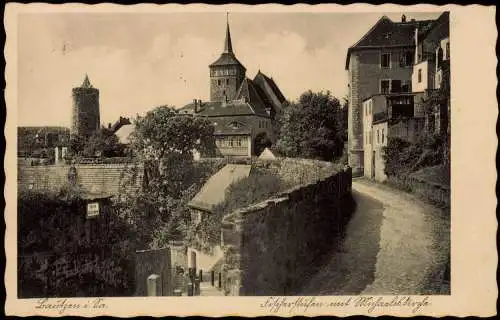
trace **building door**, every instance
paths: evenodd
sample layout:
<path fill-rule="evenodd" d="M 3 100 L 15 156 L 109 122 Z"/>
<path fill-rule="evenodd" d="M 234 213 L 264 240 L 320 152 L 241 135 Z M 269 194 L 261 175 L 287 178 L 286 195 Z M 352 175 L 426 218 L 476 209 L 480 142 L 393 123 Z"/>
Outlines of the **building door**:
<path fill-rule="evenodd" d="M 372 167 L 371 178 L 374 179 L 375 179 L 376 161 L 376 151 L 373 151 L 372 154 Z"/>

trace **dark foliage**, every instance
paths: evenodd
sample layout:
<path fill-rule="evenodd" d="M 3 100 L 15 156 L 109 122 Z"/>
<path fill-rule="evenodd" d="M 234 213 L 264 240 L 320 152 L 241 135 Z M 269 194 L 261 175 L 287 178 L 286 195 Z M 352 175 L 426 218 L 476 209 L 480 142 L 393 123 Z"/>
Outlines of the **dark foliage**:
<path fill-rule="evenodd" d="M 100 203 L 103 207 L 102 215 L 94 219 L 86 219 L 86 203 L 75 194 L 67 195 L 43 194 L 21 191 L 18 197 L 18 249 L 19 263 L 18 267 L 19 297 L 88 296 L 108 296 L 131 295 L 133 282 L 134 233 L 131 227 L 113 213 L 112 205 L 108 202 Z M 85 269 L 85 264 L 98 260 L 91 268 Z M 64 264 L 64 269 L 60 270 L 56 264 Z M 66 188 L 66 193 L 72 188 Z"/>
<path fill-rule="evenodd" d="M 342 111 L 339 100 L 331 95 L 330 92 L 323 93 L 323 92 L 316 93 L 309 91 L 302 94 L 297 103 L 292 103 L 284 109 L 281 131 L 277 144 L 277 148 L 285 155 L 291 157 L 301 157 L 325 160 L 331 160 L 338 159 L 342 154 L 346 131 L 346 123 L 344 123 L 344 114 Z"/>

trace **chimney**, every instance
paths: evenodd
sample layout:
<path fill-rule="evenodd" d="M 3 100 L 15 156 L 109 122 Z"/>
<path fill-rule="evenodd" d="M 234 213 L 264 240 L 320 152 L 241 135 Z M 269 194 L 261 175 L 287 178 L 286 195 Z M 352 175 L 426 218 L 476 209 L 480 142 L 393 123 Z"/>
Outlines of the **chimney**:
<path fill-rule="evenodd" d="M 401 18 L 401 22 L 404 22 L 402 23 L 406 22 L 406 16 L 403 14 Z"/>
<path fill-rule="evenodd" d="M 196 99 L 193 100 L 194 106 L 194 112 L 197 113 L 198 111 L 198 100 Z"/>
<path fill-rule="evenodd" d="M 112 125 L 111 123 L 108 123 L 108 129 L 111 129 Z"/>

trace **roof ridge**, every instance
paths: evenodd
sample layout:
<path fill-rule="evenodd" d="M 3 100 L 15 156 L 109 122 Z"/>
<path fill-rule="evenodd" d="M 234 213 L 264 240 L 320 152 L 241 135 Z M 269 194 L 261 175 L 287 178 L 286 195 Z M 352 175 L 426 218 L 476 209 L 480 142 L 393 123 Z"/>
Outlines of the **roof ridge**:
<path fill-rule="evenodd" d="M 383 15 L 369 30 L 369 31 L 364 34 L 361 38 L 360 40 L 359 40 L 354 44 L 349 48 L 351 48 L 355 47 L 366 38 L 369 37 L 367 36 L 373 32 L 373 31 L 381 22 L 386 20 L 392 23 L 395 23 L 385 15 Z"/>

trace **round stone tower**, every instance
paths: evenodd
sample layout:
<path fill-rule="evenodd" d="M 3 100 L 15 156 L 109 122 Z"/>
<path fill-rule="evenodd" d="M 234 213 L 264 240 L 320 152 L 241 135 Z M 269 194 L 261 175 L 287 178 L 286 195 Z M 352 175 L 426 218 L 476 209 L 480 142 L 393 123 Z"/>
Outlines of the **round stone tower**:
<path fill-rule="evenodd" d="M 92 86 L 87 75 L 85 75 L 85 78 L 81 86 L 72 89 L 73 104 L 72 113 L 72 120 L 70 133 L 73 136 L 77 135 L 86 139 L 99 129 L 100 123 L 99 90 Z"/>

